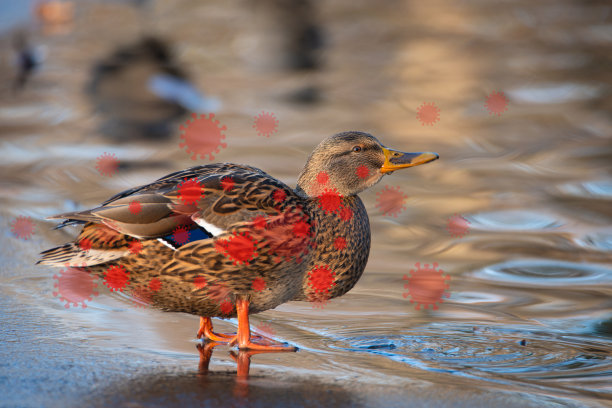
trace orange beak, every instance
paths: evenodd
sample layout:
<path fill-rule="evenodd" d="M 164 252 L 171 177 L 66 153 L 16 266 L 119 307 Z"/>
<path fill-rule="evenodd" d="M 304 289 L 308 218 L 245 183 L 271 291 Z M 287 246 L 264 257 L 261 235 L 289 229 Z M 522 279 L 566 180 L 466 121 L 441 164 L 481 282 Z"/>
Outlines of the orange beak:
<path fill-rule="evenodd" d="M 380 171 L 384 174 L 389 173 L 401 169 L 415 166 L 427 163 L 435 160 L 439 158 L 438 153 L 427 152 L 408 153 L 382 147 L 385 158 L 385 161 Z"/>

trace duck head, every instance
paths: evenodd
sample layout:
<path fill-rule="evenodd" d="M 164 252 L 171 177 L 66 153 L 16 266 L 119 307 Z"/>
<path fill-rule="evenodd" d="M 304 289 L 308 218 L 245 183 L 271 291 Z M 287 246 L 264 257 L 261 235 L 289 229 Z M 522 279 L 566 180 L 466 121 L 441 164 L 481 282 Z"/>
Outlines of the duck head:
<path fill-rule="evenodd" d="M 298 186 L 307 196 L 317 196 L 329 189 L 335 189 L 340 195 L 345 196 L 355 195 L 379 182 L 382 177 L 394 171 L 427 163 L 439 158 L 438 153 L 428 152 L 408 153 L 395 150 L 386 147 L 372 135 L 362 132 L 350 131 L 336 134 L 322 141 L 310 155 L 304 168 L 298 179 Z"/>

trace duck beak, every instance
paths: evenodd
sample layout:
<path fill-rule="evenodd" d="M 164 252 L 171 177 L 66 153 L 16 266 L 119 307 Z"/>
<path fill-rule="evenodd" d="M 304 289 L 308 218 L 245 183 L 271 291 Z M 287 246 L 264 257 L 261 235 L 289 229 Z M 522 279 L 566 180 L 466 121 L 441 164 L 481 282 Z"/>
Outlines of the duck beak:
<path fill-rule="evenodd" d="M 382 174 L 390 173 L 397 170 L 409 167 L 412 167 L 430 162 L 439 158 L 438 153 L 428 152 L 407 153 L 382 147 L 383 152 L 386 160 L 380 170 Z"/>

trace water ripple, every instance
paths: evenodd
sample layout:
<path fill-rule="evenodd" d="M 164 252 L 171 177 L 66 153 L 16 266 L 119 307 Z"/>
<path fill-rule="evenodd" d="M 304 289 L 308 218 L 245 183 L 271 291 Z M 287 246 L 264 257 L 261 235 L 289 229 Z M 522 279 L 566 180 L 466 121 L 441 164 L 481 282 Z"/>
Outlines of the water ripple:
<path fill-rule="evenodd" d="M 594 347 L 589 340 L 567 337 L 538 331 L 518 330 L 508 330 L 496 327 L 435 327 L 431 326 L 416 334 L 395 335 L 383 338 L 368 336 L 353 337 L 340 339 L 344 345 L 337 347 L 358 352 L 366 352 L 384 356 L 395 361 L 431 371 L 443 371 L 484 378 L 502 375 L 506 378 L 527 380 L 548 380 L 571 379 L 578 381 L 612 372 L 612 357 L 607 350 L 600 347 Z M 597 384 L 590 383 L 582 385 L 596 390 Z"/>
<path fill-rule="evenodd" d="M 552 229 L 561 226 L 563 223 L 547 214 L 533 211 L 521 210 L 508 210 L 504 211 L 499 211 L 485 212 L 469 216 L 470 228 L 478 230 L 501 230 L 505 231 L 514 230 L 531 230 Z"/>
<path fill-rule="evenodd" d="M 558 261 L 559 260 L 515 260 L 488 266 L 473 273 L 472 276 L 481 279 L 490 281 L 516 283 L 542 287 L 577 285 L 595 285 L 612 283 L 612 269 L 600 265 Z"/>

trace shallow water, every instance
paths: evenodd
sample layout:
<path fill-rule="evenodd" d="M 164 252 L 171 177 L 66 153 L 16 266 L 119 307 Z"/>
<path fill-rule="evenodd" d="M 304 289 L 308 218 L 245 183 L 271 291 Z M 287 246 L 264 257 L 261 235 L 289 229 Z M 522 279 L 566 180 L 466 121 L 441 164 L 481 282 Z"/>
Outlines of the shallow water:
<path fill-rule="evenodd" d="M 318 9 L 326 40 L 322 69 L 308 73 L 288 73 L 276 68 L 277 51 L 265 11 L 239 2 L 153 1 L 138 5 L 115 2 L 78 1 L 74 23 L 57 31 L 29 24 L 34 43 L 45 47 L 47 55 L 43 66 L 20 93 L 13 94 L 10 31 L 0 38 L 0 139 L 2 200 L 1 349 L 0 395 L 3 406 L 217 406 L 221 404 L 252 406 L 610 406 L 612 398 L 612 121 L 610 113 L 612 8 L 603 1 L 436 1 L 327 2 Z M 117 192 L 209 159 L 194 161 L 179 145 L 182 119 L 172 122 L 168 139 L 120 139 L 103 136 L 110 123 L 84 91 L 93 65 L 119 45 L 135 41 L 142 32 L 168 37 L 199 89 L 222 103 L 216 117 L 227 127 L 225 143 L 213 160 L 252 164 L 292 185 L 309 152 L 323 137 L 349 128 L 372 132 L 390 147 L 408 151 L 437 151 L 442 158 L 434 163 L 395 173 L 362 195 L 370 216 L 373 244 L 367 271 L 353 291 L 316 309 L 309 303 L 292 302 L 253 317 L 253 325 L 300 348 L 298 353 L 253 355 L 248 380 L 236 375 L 236 364 L 224 346 L 215 350 L 208 371 L 199 364 L 196 316 L 158 312 L 98 286 L 87 306 L 65 308 L 57 295 L 58 269 L 34 266 L 38 252 L 71 239 L 76 230 L 53 230 L 49 215 L 93 206 Z M 432 299 L 418 295 L 410 278 L 418 268 L 437 268 L 448 285 Z M 253 116 L 271 111 L 279 121 L 278 130 L 266 138 L 253 130 Z M 121 165 L 110 178 L 99 173 L 95 162 L 103 153 L 114 154 Z M 14 236 L 11 227 L 18 216 L 32 217 L 35 232 L 26 240 Z M 319 88 L 320 103 L 298 105 L 289 98 L 297 89 Z M 508 99 L 507 110 L 491 115 L 484 104 L 491 92 L 503 92 Z M 426 126 L 417 117 L 422 103 L 436 103 L 440 119 Z M 385 192 L 398 191 L 408 198 L 391 212 L 385 205 Z M 216 321 L 216 329 L 234 331 L 235 321 Z M 436 309 L 410 300 L 434 301 Z"/>

